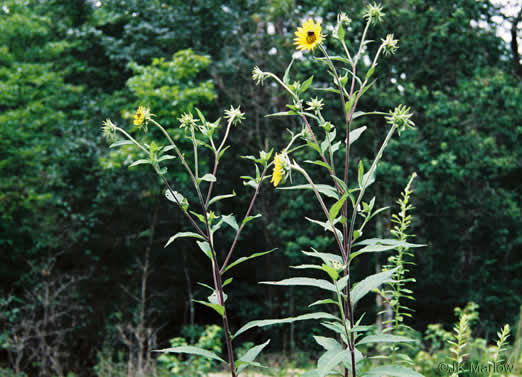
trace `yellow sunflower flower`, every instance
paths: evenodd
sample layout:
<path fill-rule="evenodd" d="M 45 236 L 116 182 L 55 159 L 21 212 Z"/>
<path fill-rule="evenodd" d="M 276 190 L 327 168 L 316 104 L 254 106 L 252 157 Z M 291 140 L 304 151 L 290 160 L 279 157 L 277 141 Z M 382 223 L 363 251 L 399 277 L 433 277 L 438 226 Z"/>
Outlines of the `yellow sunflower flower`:
<path fill-rule="evenodd" d="M 310 20 L 305 21 L 301 27 L 299 27 L 295 33 L 294 44 L 298 47 L 295 47 L 299 50 L 312 50 L 323 41 L 323 37 L 321 34 L 321 27 L 320 22 L 314 23 L 313 19 L 308 19 Z"/>
<path fill-rule="evenodd" d="M 284 177 L 283 160 L 280 155 L 276 153 L 276 154 L 274 158 L 274 169 L 272 175 L 271 183 L 273 183 L 274 187 L 277 187 L 283 178 Z"/>
<path fill-rule="evenodd" d="M 133 123 L 135 126 L 139 126 L 143 124 L 147 110 L 145 107 L 141 106 L 139 106 L 135 114 L 133 119 Z"/>

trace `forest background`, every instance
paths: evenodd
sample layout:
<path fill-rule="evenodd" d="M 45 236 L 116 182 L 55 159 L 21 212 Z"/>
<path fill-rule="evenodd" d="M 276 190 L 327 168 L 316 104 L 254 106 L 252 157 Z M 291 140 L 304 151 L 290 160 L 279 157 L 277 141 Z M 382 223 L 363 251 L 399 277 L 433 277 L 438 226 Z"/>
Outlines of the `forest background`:
<path fill-rule="evenodd" d="M 363 28 L 361 14 L 368 1 L 297 1 L 133 0 L 4 0 L 0 9 L 0 328 L 0 364 L 11 364 L 8 339 L 15 332 L 38 328 L 47 315 L 46 327 L 61 344 L 59 353 L 65 371 L 92 370 L 102 349 L 127 350 L 135 337 L 142 336 L 154 346 L 166 346 L 170 338 L 203 325 L 216 322 L 215 312 L 191 302 L 207 293 L 197 282 L 205 282 L 206 257 L 188 240 L 163 248 L 170 236 L 187 228 L 182 213 L 166 200 L 155 171 L 140 166 L 127 168 L 138 152 L 131 147 L 111 151 L 101 135 L 101 124 L 106 117 L 129 129 L 136 106 L 147 105 L 190 155 L 192 144 L 184 142 L 177 118 L 198 106 L 209 119 L 217 119 L 225 108 L 240 105 L 247 118 L 231 138 L 233 159 L 226 159 L 224 170 L 235 174 L 218 176 L 223 194 L 235 191 L 239 197 L 228 208 L 237 213 L 248 204 L 249 195 L 237 173 L 248 171 L 248 162 L 239 157 L 284 145 L 290 129 L 300 129 L 297 118 L 265 118 L 267 114 L 285 111 L 283 93 L 274 85 L 256 86 L 250 75 L 255 65 L 281 76 L 295 53 L 292 31 L 308 16 L 334 26 L 340 10 L 354 20 L 346 31 L 355 46 Z M 416 251 L 415 264 L 412 268 L 415 320 L 408 323 L 422 333 L 430 323 L 440 323 L 449 330 L 454 322 L 453 307 L 477 302 L 481 320 L 474 331 L 489 340 L 504 323 L 516 324 L 522 300 L 522 139 L 522 71 L 518 49 L 522 16 L 519 2 L 514 16 L 505 16 L 499 7 L 485 0 L 384 0 L 385 21 L 373 30 L 375 37 L 393 33 L 400 42 L 400 53 L 381 61 L 377 69 L 380 80 L 367 93 L 359 107 L 367 111 L 392 108 L 403 102 L 413 107 L 416 129 L 391 142 L 377 173 L 381 183 L 375 187 L 379 207 L 394 204 L 412 172 L 418 172 L 413 191 L 415 242 L 428 245 Z M 253 319 L 289 317 L 304 312 L 314 292 L 296 287 L 291 289 L 256 285 L 259 280 L 278 280 L 287 276 L 288 266 L 303 263 L 301 249 L 312 245 L 321 250 L 329 247 L 327 236 L 308 226 L 301 214 L 315 212 L 315 205 L 307 192 L 279 191 L 265 185 L 254 210 L 264 215 L 244 232 L 236 254 L 245 255 L 278 247 L 278 251 L 237 269 L 237 282 L 229 289 L 232 323 L 244 323 Z M 270 332 L 272 352 L 292 352 L 310 347 L 312 331 L 305 323 L 250 333 L 250 342 Z M 354 160 L 370 161 L 385 133 L 383 121 L 373 122 L 354 151 Z M 298 54 L 293 76 L 302 81 L 319 70 L 315 60 Z M 364 276 L 381 268 L 388 256 L 376 254 L 359 261 L 353 272 Z M 398 210 L 394 205 L 373 225 L 375 234 L 389 236 L 391 214 Z M 183 193 L 190 181 L 174 164 L 167 173 Z M 497 36 L 499 19 L 513 37 L 510 44 Z M 373 297 L 362 304 L 369 314 L 380 310 Z M 317 73 L 313 84 L 327 83 L 329 77 Z M 335 122 L 337 111 L 326 112 Z"/>

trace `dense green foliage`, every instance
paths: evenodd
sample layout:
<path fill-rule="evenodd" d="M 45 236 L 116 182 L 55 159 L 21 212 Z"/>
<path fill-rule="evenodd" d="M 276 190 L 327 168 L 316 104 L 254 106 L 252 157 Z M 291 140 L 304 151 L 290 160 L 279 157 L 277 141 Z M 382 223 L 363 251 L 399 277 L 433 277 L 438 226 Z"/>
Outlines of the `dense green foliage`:
<path fill-rule="evenodd" d="M 161 1 L 5 0 L 0 9 L 0 275 L 0 295 L 2 303 L 0 347 L 5 347 L 5 336 L 26 311 L 16 309 L 36 305 L 26 293 L 60 285 L 59 280 L 78 277 L 62 302 L 81 304 L 81 313 L 67 321 L 69 353 L 82 355 L 82 360 L 66 361 L 65 370 L 92 370 L 98 353 L 107 342 L 113 350 L 127 350 L 118 324 L 138 326 L 142 305 L 139 299 L 145 261 L 149 264 L 146 319 L 159 345 L 164 345 L 185 326 L 194 324 L 194 309 L 201 325 L 216 318 L 212 311 L 192 306 L 189 297 L 202 297 L 206 291 L 194 282 L 203 280 L 201 272 L 208 260 L 183 239 L 175 248 L 162 248 L 170 236 L 184 227 L 187 221 L 164 199 L 161 184 L 151 168 L 126 168 L 138 152 L 130 146 L 114 151 L 103 146 L 100 125 L 108 117 L 130 130 L 135 107 L 147 104 L 191 156 L 191 146 L 176 128 L 180 114 L 197 107 L 214 120 L 221 108 L 240 105 L 248 119 L 231 139 L 233 159 L 226 160 L 223 171 L 248 171 L 249 165 L 238 157 L 285 145 L 289 138 L 284 129 L 300 129 L 296 119 L 267 121 L 265 114 L 285 110 L 285 94 L 273 86 L 256 87 L 250 76 L 254 65 L 281 75 L 293 55 L 292 34 L 304 15 L 322 18 L 334 25 L 337 11 L 344 11 L 354 20 L 346 32 L 361 35 L 360 14 L 366 1 L 304 1 L 299 4 L 286 0 L 265 3 L 167 0 Z M 504 322 L 514 325 L 522 300 L 522 226 L 520 177 L 522 173 L 522 85 L 512 70 L 511 54 L 506 43 L 496 36 L 492 18 L 498 12 L 489 2 L 470 0 L 448 1 L 383 1 L 386 17 L 375 33 L 393 32 L 400 41 L 401 53 L 380 62 L 374 76 L 392 78 L 392 84 L 378 81 L 359 106 L 364 110 L 392 108 L 401 102 L 412 104 L 417 131 L 405 131 L 401 138 L 391 142 L 379 170 L 378 208 L 395 202 L 413 170 L 417 172 L 412 201 L 416 207 L 410 230 L 416 242 L 430 245 L 415 254 L 414 278 L 415 321 L 405 323 L 422 332 L 430 323 L 453 324 L 453 308 L 472 300 L 480 305 L 481 326 L 476 329 L 480 336 L 490 339 Z M 307 193 L 264 190 L 255 205 L 264 215 L 258 228 L 246 229 L 237 252 L 241 255 L 279 247 L 256 264 L 239 267 L 232 307 L 238 321 L 297 315 L 316 293 L 296 288 L 257 287 L 258 280 L 278 280 L 286 276 L 287 266 L 304 262 L 300 250 L 313 244 L 321 250 L 331 246 L 328 239 L 305 222 L 301 214 L 314 213 L 316 205 Z M 292 349 L 315 330 L 296 325 L 291 328 L 273 327 L 273 350 Z M 373 122 L 354 151 L 354 159 L 369 162 L 385 133 L 383 124 Z M 249 192 L 235 176 L 234 180 L 221 175 L 223 194 L 236 191 L 241 202 L 248 203 Z M 366 275 L 387 262 L 385 256 L 362 259 L 355 264 L 355 274 Z M 389 236 L 396 207 L 381 216 L 375 230 Z M 315 62 L 306 58 L 293 73 L 301 81 L 316 71 Z M 188 178 L 172 168 L 166 173 L 183 188 Z M 361 303 L 369 313 L 380 311 L 369 299 Z M 317 75 L 313 83 L 327 82 L 329 77 Z M 332 94 L 325 111 L 338 99 Z M 8 352 L 1 352 L 2 361 L 8 362 Z M 473 26 L 485 21 L 489 28 Z"/>

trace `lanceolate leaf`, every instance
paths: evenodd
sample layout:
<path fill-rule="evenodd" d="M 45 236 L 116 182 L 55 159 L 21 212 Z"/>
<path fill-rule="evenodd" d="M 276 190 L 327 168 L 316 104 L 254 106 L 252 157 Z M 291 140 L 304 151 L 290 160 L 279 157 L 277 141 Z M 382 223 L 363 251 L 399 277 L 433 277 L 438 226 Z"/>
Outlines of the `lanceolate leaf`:
<path fill-rule="evenodd" d="M 358 345 L 370 343 L 386 343 L 409 342 L 413 342 L 414 340 L 403 336 L 399 336 L 388 334 L 379 334 L 375 335 L 369 335 L 365 337 L 358 342 L 357 343 Z"/>
<path fill-rule="evenodd" d="M 216 177 L 213 175 L 209 173 L 208 173 L 203 176 L 204 177 L 198 178 L 202 181 L 214 182 L 216 181 Z"/>
<path fill-rule="evenodd" d="M 180 238 L 190 237 L 195 238 L 202 240 L 204 239 L 201 235 L 193 232 L 178 232 L 178 233 L 171 237 L 165 245 L 164 247 L 166 247 L 177 239 Z"/>
<path fill-rule="evenodd" d="M 222 218 L 223 221 L 230 226 L 237 232 L 239 228 L 239 227 L 236 220 L 234 215 L 223 215 Z"/>
<path fill-rule="evenodd" d="M 278 285 L 291 286 L 311 286 L 331 291 L 336 292 L 335 286 L 327 280 L 311 278 L 303 277 L 297 277 L 291 278 L 275 282 L 260 282 L 260 284 Z"/>
<path fill-rule="evenodd" d="M 264 343 L 253 347 L 248 350 L 244 355 L 239 358 L 238 362 L 243 362 L 250 363 L 254 361 L 255 359 L 264 348 L 269 344 L 270 340 L 270 339 Z M 249 365 L 247 364 L 242 364 L 237 368 L 237 372 L 238 374 Z"/>
<path fill-rule="evenodd" d="M 109 148 L 120 147 L 118 146 L 134 144 L 132 141 L 128 140 L 119 140 L 121 141 L 117 141 L 110 145 Z"/>
<path fill-rule="evenodd" d="M 342 350 L 342 346 L 341 345 L 336 339 L 327 337 L 319 336 L 313 336 L 314 340 L 326 350 Z"/>
<path fill-rule="evenodd" d="M 263 252 L 255 253 L 247 257 L 243 257 L 239 258 L 235 261 L 229 265 L 228 265 L 224 271 L 225 272 L 229 270 L 231 268 L 241 263 L 250 259 L 265 255 L 274 251 L 278 249 L 276 248 L 275 248 L 268 251 Z"/>
<path fill-rule="evenodd" d="M 426 245 L 420 244 L 414 244 L 404 241 L 393 239 L 369 238 L 371 239 L 366 239 L 358 242 L 353 245 L 353 246 L 364 245 L 376 245 L 380 244 L 385 245 L 394 245 L 395 247 L 399 247 L 399 246 L 407 248 L 416 247 L 421 247 Z"/>
<path fill-rule="evenodd" d="M 290 74 L 289 76 L 290 70 L 294 61 L 294 59 L 293 57 L 290 63 L 286 69 L 283 78 L 283 82 L 287 84 L 290 82 Z"/>
<path fill-rule="evenodd" d="M 307 217 L 304 218 L 311 222 L 322 226 L 324 230 L 333 232 L 335 231 L 340 241 L 342 242 L 343 238 L 343 233 L 338 229 L 334 226 L 331 225 L 333 224 L 329 221 L 324 222 L 317 220 L 311 219 Z"/>
<path fill-rule="evenodd" d="M 183 353 L 201 356 L 208 357 L 206 358 L 217 360 L 223 363 L 227 363 L 214 353 L 210 351 L 198 347 L 190 346 L 182 346 L 180 347 L 176 347 L 158 350 L 155 352 L 172 353 Z"/>
<path fill-rule="evenodd" d="M 319 300 L 307 306 L 309 306 L 309 307 L 322 304 L 332 304 L 336 305 L 339 304 L 335 301 L 331 299 L 322 299 L 324 300 Z"/>
<path fill-rule="evenodd" d="M 329 220 L 333 222 L 343 205 L 347 198 L 348 194 L 346 193 L 344 193 L 340 199 L 330 208 L 329 213 Z"/>
<path fill-rule="evenodd" d="M 196 242 L 202 251 L 212 260 L 212 254 L 210 246 L 208 242 L 204 241 L 198 241 Z"/>
<path fill-rule="evenodd" d="M 303 254 L 314 257 L 319 258 L 325 263 L 334 262 L 341 264 L 343 264 L 343 261 L 341 256 L 335 254 L 329 253 L 321 253 L 314 250 L 313 252 L 302 251 Z"/>
<path fill-rule="evenodd" d="M 131 164 L 130 163 L 129 168 L 132 167 L 142 164 L 151 164 L 151 161 L 146 159 L 142 159 L 135 161 Z"/>
<path fill-rule="evenodd" d="M 213 309 L 221 316 L 225 315 L 224 314 L 224 307 L 221 305 L 214 303 L 209 303 L 204 301 L 196 300 L 192 300 L 195 302 L 204 305 Z"/>
<path fill-rule="evenodd" d="M 312 76 L 309 78 L 304 82 L 303 83 L 300 88 L 299 91 L 300 94 L 304 93 L 310 86 L 313 80 L 313 76 Z"/>
<path fill-rule="evenodd" d="M 250 216 L 246 217 L 243 221 L 243 224 L 245 224 L 257 218 L 263 216 L 260 214 L 256 214 L 258 215 Z"/>
<path fill-rule="evenodd" d="M 343 362 L 346 358 L 350 358 L 350 349 L 342 349 L 340 350 L 331 350 L 324 353 L 318 361 L 317 375 L 320 377 L 323 377 L 329 374 L 335 367 Z"/>
<path fill-rule="evenodd" d="M 367 277 L 357 284 L 351 291 L 351 299 L 354 306 L 362 297 L 363 297 L 369 292 L 374 289 L 378 287 L 385 282 L 391 279 L 397 268 L 390 270 L 371 275 Z"/>
<path fill-rule="evenodd" d="M 281 319 L 258 320 L 249 322 L 239 329 L 233 336 L 234 338 L 246 331 L 254 327 L 262 327 L 272 325 L 290 323 L 297 321 L 307 320 L 314 319 L 321 319 L 338 320 L 338 318 L 329 313 L 319 312 L 301 315 L 296 317 L 292 317 Z"/>
<path fill-rule="evenodd" d="M 234 197 L 236 196 L 236 194 L 234 190 L 232 194 L 229 194 L 217 196 L 211 199 L 208 204 L 209 206 L 214 203 L 221 200 Z"/>
<path fill-rule="evenodd" d="M 381 366 L 368 370 L 362 377 L 379 377 L 383 376 L 396 377 L 424 377 L 423 375 L 411 369 L 402 366 L 396 365 L 385 365 Z"/>
<path fill-rule="evenodd" d="M 350 145 L 358 139 L 367 128 L 368 127 L 365 126 L 358 128 L 351 131 L 350 132 Z M 355 113 L 354 116 L 355 118 L 355 115 L 358 113 Z"/>

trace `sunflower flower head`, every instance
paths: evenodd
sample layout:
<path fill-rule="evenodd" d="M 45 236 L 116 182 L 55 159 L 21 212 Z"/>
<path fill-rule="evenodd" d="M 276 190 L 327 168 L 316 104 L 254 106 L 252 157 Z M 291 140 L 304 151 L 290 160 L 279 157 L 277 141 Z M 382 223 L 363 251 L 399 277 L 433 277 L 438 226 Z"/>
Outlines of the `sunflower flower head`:
<path fill-rule="evenodd" d="M 386 39 L 382 39 L 382 43 L 383 49 L 385 55 L 394 54 L 398 48 L 398 40 L 394 39 L 394 35 L 389 33 L 386 37 Z"/>
<path fill-rule="evenodd" d="M 320 112 L 323 108 L 324 104 L 323 100 L 316 97 L 305 103 L 309 106 L 305 109 L 308 110 L 316 112 Z"/>
<path fill-rule="evenodd" d="M 398 128 L 399 133 L 403 131 L 406 128 L 414 128 L 415 124 L 410 118 L 412 117 L 411 108 L 404 105 L 398 105 L 393 111 L 389 110 L 389 115 L 385 117 L 386 121 L 390 124 Z"/>
<path fill-rule="evenodd" d="M 322 29 L 320 23 L 320 22 L 315 23 L 312 19 L 308 19 L 310 20 L 305 21 L 301 27 L 299 27 L 295 33 L 294 43 L 297 49 L 303 51 L 303 50 L 308 51 L 312 50 L 316 47 L 323 41 L 323 37 L 321 33 Z"/>
<path fill-rule="evenodd" d="M 180 127 L 187 130 L 195 129 L 198 125 L 197 124 L 198 120 L 194 118 L 192 114 L 190 113 L 184 113 L 178 120 L 180 123 Z"/>
<path fill-rule="evenodd" d="M 282 152 L 281 154 L 276 154 L 274 158 L 274 169 L 272 175 L 271 183 L 276 187 L 283 181 L 284 182 L 288 176 L 290 172 L 290 162 L 288 157 L 286 153 Z"/>
<path fill-rule="evenodd" d="M 236 107 L 238 108 L 233 108 L 233 106 L 231 106 L 229 110 L 225 110 L 225 118 L 230 121 L 233 125 L 237 125 L 241 123 L 241 121 L 245 119 L 245 114 L 240 111 L 240 106 Z"/>
<path fill-rule="evenodd" d="M 263 72 L 258 66 L 255 66 L 252 72 L 252 79 L 257 82 L 255 83 L 258 85 L 263 85 L 264 80 L 267 76 L 267 73 Z"/>
<path fill-rule="evenodd" d="M 383 20 L 385 13 L 382 11 L 383 7 L 375 3 L 368 5 L 364 14 L 363 17 L 368 20 L 371 24 L 375 25 L 379 23 Z"/>
<path fill-rule="evenodd" d="M 139 106 L 133 118 L 133 124 L 138 127 L 142 126 L 144 122 L 150 118 L 150 109 L 147 108 L 143 106 Z"/>
<path fill-rule="evenodd" d="M 337 17 L 338 24 L 343 24 L 346 26 L 347 26 L 353 21 L 345 14 L 347 13 L 341 12 Z"/>
<path fill-rule="evenodd" d="M 107 141 L 111 142 L 116 140 L 116 127 L 112 122 L 110 119 L 106 119 L 103 123 L 102 125 L 102 129 L 103 135 L 106 139 Z"/>

